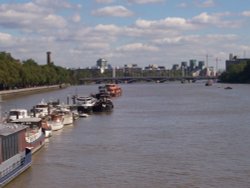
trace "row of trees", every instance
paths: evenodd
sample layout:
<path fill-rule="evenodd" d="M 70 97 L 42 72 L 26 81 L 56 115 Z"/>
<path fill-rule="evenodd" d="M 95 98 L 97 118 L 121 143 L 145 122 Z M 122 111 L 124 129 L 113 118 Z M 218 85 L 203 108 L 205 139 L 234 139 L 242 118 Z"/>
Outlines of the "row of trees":
<path fill-rule="evenodd" d="M 233 64 L 229 66 L 227 71 L 221 74 L 220 78 L 221 82 L 234 83 L 250 83 L 250 60 L 248 61 L 237 64 Z"/>
<path fill-rule="evenodd" d="M 75 84 L 79 84 L 80 78 L 105 77 L 112 77 L 112 71 L 108 71 L 103 74 L 100 73 L 100 70 L 83 69 L 79 69 L 73 70 L 54 65 L 55 64 L 38 65 L 34 60 L 30 59 L 24 61 L 20 61 L 13 58 L 10 53 L 0 52 L 0 90 L 17 88 L 21 88 L 39 86 L 59 84 L 66 83 Z M 246 61 L 246 62 L 238 64 L 231 64 L 227 71 L 221 74 L 220 79 L 222 82 L 237 83 L 250 83 L 250 61 Z M 124 76 L 130 76 L 130 74 L 126 72 L 121 72 L 117 71 L 116 75 L 117 77 Z M 153 71 L 145 73 L 143 76 L 148 76 Z M 182 74 L 179 71 L 177 74 L 178 75 Z"/>
<path fill-rule="evenodd" d="M 52 64 L 46 65 L 38 65 L 34 60 L 30 59 L 21 62 L 21 61 L 15 59 L 8 53 L 4 52 L 0 52 L 0 90 L 7 89 L 20 88 L 29 87 L 58 84 L 65 83 L 72 83 L 72 72 L 66 69 Z"/>

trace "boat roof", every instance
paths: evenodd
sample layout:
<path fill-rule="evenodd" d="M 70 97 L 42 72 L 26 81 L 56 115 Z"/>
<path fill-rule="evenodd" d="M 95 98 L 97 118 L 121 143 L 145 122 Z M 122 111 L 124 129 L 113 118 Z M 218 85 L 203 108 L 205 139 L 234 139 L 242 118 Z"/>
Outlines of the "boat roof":
<path fill-rule="evenodd" d="M 22 130 L 26 129 L 26 126 L 13 123 L 0 123 L 0 136 L 7 136 L 13 134 Z"/>
<path fill-rule="evenodd" d="M 14 123 L 19 123 L 32 122 L 30 123 L 35 122 L 39 122 L 43 119 L 42 118 L 36 117 L 30 117 L 26 118 L 22 118 L 11 121 Z"/>
<path fill-rule="evenodd" d="M 25 109 L 18 108 L 14 109 L 10 109 L 11 112 L 18 111 L 23 111 L 27 112 L 29 110 Z"/>

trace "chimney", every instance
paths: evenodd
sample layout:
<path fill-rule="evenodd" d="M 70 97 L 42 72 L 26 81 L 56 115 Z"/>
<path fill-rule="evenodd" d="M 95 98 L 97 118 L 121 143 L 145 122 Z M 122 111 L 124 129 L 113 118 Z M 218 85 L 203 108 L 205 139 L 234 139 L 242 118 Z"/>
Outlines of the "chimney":
<path fill-rule="evenodd" d="M 47 63 L 48 65 L 51 64 L 51 52 L 48 51 L 47 54 Z"/>

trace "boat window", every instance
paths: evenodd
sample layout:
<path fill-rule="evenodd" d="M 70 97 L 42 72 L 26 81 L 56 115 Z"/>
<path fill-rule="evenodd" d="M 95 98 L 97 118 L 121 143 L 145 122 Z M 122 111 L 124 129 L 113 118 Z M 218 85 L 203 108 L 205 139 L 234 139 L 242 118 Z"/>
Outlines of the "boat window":
<path fill-rule="evenodd" d="M 18 111 L 11 111 L 10 110 L 9 115 L 14 116 L 16 116 L 20 114 Z"/>

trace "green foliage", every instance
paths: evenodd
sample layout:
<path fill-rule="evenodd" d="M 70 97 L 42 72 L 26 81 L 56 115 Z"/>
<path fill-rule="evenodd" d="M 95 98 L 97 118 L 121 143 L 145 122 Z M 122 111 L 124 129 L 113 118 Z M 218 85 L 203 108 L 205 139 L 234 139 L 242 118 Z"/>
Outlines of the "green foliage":
<path fill-rule="evenodd" d="M 223 73 L 222 74 L 219 79 L 223 82 L 234 83 L 250 83 L 250 61 L 246 61 L 239 64 L 234 64 L 230 65 L 227 71 Z"/>
<path fill-rule="evenodd" d="M 26 60 L 22 62 L 16 60 L 8 53 L 4 52 L 0 52 L 0 89 L 7 89 L 18 88 L 38 86 L 45 85 L 49 85 L 65 83 L 71 83 L 72 79 L 71 78 L 72 75 L 70 71 L 66 69 L 52 64 L 50 65 L 38 65 L 34 60 L 30 59 Z"/>

